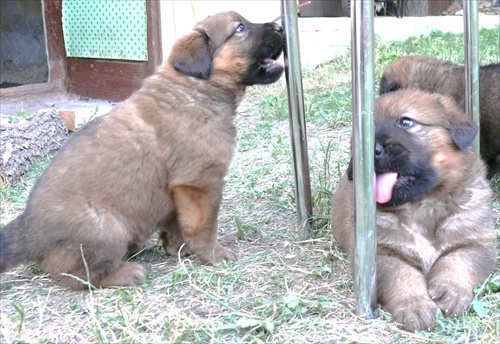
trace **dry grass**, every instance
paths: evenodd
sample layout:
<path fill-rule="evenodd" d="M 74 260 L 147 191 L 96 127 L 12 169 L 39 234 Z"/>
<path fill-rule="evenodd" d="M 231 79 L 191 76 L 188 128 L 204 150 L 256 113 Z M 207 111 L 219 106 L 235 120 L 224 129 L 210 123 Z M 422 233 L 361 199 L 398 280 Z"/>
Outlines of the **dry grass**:
<path fill-rule="evenodd" d="M 35 265 L 23 266 L 2 275 L 0 282 L 0 341 L 6 343 L 19 342 L 54 342 L 77 343 L 102 342 L 180 343 L 184 342 L 215 343 L 225 342 L 252 343 L 324 343 L 328 342 L 393 343 L 500 342 L 500 293 L 488 289 L 500 285 L 500 272 L 496 271 L 487 284 L 478 289 L 474 307 L 458 318 L 440 320 L 434 332 L 409 333 L 398 329 L 389 314 L 381 310 L 379 318 L 372 320 L 359 319 L 354 313 L 354 294 L 345 254 L 338 250 L 333 235 L 327 230 L 330 194 L 348 159 L 349 126 L 340 123 L 349 122 L 348 111 L 341 96 L 349 86 L 348 58 L 344 57 L 304 75 L 304 82 L 307 94 L 320 94 L 319 98 L 308 98 L 308 138 L 314 206 L 314 223 L 317 228 L 314 238 L 299 242 L 295 213 L 295 202 L 288 122 L 279 115 L 285 92 L 284 81 L 268 87 L 252 88 L 240 109 L 237 124 L 239 131 L 239 149 L 228 176 L 220 218 L 220 240 L 237 253 L 240 261 L 215 267 L 199 265 L 195 258 L 166 257 L 155 237 L 150 242 L 150 246 L 133 259 L 146 265 L 150 275 L 140 287 L 73 292 L 63 288 Z M 41 164 L 22 181 L 1 192 L 1 208 L 3 225 L 22 210 L 27 193 L 36 177 L 47 164 Z M 496 197 L 494 207 L 498 216 L 500 189 L 500 177 L 494 181 Z M 314 103 L 323 102 L 322 109 L 313 109 Z M 334 123 L 328 120 L 330 115 L 339 117 Z M 497 236 L 500 235 L 500 223 L 496 223 Z"/>

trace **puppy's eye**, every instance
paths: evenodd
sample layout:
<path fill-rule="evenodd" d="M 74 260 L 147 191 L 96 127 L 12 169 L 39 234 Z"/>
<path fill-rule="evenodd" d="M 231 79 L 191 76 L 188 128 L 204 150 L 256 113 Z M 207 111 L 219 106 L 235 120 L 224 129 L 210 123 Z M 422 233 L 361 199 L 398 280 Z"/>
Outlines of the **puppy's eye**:
<path fill-rule="evenodd" d="M 246 27 L 245 28 L 244 24 L 241 23 L 237 26 L 236 31 L 237 32 L 241 32 L 245 31 Z"/>
<path fill-rule="evenodd" d="M 402 128 L 408 128 L 413 126 L 414 125 L 414 121 L 412 119 L 405 117 L 403 117 L 398 120 L 398 126 Z"/>

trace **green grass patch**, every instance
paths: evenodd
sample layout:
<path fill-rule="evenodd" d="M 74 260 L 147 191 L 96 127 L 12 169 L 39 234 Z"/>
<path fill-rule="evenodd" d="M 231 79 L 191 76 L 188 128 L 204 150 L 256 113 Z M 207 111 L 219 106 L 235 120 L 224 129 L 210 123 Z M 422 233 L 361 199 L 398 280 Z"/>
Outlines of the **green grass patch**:
<path fill-rule="evenodd" d="M 464 35 L 461 33 L 457 34 L 438 31 L 433 31 L 428 35 L 416 37 L 411 37 L 403 41 L 385 42 L 376 41 L 376 75 L 378 79 L 381 75 L 384 68 L 398 58 L 406 56 L 427 56 L 445 60 L 449 60 L 460 64 L 464 64 Z M 495 63 L 499 63 L 499 57 L 500 27 L 490 29 L 481 29 L 479 33 L 479 61 L 480 65 Z"/>

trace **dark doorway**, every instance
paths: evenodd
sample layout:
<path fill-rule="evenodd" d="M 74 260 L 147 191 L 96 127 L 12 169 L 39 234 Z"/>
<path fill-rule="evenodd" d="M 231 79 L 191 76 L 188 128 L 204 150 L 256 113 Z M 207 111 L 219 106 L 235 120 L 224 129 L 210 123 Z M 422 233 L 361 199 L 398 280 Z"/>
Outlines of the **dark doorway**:
<path fill-rule="evenodd" d="M 2 88 L 27 84 L 44 83 L 48 82 L 48 67 L 44 28 L 42 4 L 40 0 L 0 0 L 0 61 L 1 65 L 0 84 Z"/>

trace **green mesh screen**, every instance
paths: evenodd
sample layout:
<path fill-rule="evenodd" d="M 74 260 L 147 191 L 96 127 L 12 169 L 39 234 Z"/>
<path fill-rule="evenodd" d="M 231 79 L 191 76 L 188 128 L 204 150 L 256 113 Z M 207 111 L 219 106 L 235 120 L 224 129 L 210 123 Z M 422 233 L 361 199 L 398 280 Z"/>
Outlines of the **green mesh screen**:
<path fill-rule="evenodd" d="M 62 9 L 63 32 L 67 56 L 75 57 L 147 61 L 147 31 L 146 4 L 145 0 L 63 0 Z"/>

